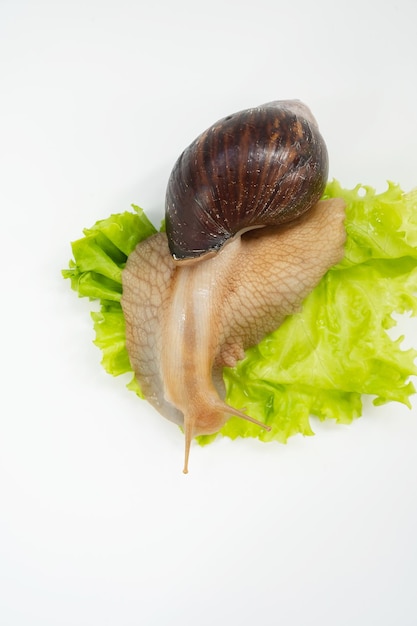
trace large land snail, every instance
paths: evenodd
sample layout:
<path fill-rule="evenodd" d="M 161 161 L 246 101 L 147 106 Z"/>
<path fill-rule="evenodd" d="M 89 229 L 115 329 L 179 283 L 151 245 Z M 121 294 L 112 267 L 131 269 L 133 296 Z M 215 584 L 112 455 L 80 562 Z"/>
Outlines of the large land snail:
<path fill-rule="evenodd" d="M 328 162 L 326 147 L 310 110 L 299 101 L 277 101 L 229 116 L 217 122 L 195 140 L 180 156 L 169 179 L 166 200 L 166 233 L 159 233 L 140 243 L 129 257 L 122 276 L 123 290 L 122 305 L 126 322 L 126 343 L 131 363 L 146 399 L 165 417 L 185 428 L 185 472 L 188 472 L 188 455 L 193 437 L 217 432 L 232 415 L 256 421 L 224 402 L 225 391 L 222 376 L 223 366 L 234 366 L 244 355 L 244 351 L 280 325 L 286 316 L 294 312 L 331 266 L 342 258 L 345 239 L 343 201 L 339 199 L 320 201 L 327 180 Z"/>

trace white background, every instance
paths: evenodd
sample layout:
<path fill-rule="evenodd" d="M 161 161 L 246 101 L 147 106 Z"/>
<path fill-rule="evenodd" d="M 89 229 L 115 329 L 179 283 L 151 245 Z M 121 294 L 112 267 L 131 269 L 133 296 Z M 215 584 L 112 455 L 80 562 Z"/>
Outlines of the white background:
<path fill-rule="evenodd" d="M 0 0 L 1 409 L 0 413 L 0 623 L 5 626 L 260 625 L 313 626 L 414 626 L 417 622 L 417 502 L 417 403 L 412 410 L 394 404 L 376 410 L 366 401 L 364 417 L 350 426 L 312 423 L 317 435 L 311 438 L 294 437 L 287 445 L 221 440 L 203 449 L 193 445 L 189 476 L 182 475 L 183 437 L 178 429 L 125 389 L 125 380 L 111 378 L 100 366 L 101 353 L 94 345 L 89 302 L 77 298 L 60 274 L 71 255 L 69 242 L 81 236 L 82 228 L 136 203 L 144 207 L 157 225 L 162 217 L 166 182 L 176 156 L 196 135 L 221 116 L 274 99 L 299 97 L 311 106 L 326 139 L 331 159 L 331 174 L 348 187 L 363 182 L 383 191 L 389 178 L 408 190 L 417 185 L 417 5 L 415 1 L 260 0 L 160 1 L 98 0 L 46 1 Z M 415 343 L 416 324 L 407 324 L 408 345 Z"/>

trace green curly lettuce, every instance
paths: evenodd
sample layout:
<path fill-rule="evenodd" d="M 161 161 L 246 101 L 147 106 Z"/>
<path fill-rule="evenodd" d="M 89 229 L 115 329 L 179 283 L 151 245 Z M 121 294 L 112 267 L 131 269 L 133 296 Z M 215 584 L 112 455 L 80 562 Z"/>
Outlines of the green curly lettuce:
<path fill-rule="evenodd" d="M 397 184 L 389 183 L 386 191 L 378 194 L 370 187 L 359 185 L 351 190 L 343 189 L 336 180 L 326 186 L 324 198 L 342 197 L 347 204 L 346 221 L 347 240 L 344 259 L 329 271 L 304 302 L 300 312 L 287 318 L 281 326 L 248 351 L 237 367 L 224 369 L 228 403 L 271 426 L 269 432 L 238 418 L 231 418 L 220 432 L 231 438 L 252 436 L 267 441 L 275 439 L 284 442 L 293 434 L 313 435 L 309 416 L 314 415 L 321 420 L 332 419 L 339 423 L 349 423 L 362 414 L 362 396 L 370 395 L 376 405 L 394 401 L 410 406 L 410 396 L 416 392 L 410 377 L 417 375 L 416 349 L 401 349 L 402 337 L 394 341 L 386 331 L 396 325 L 393 313 L 417 315 L 417 190 L 406 195 Z M 77 293 L 100 301 L 100 311 L 92 313 L 97 345 L 103 352 L 102 363 L 107 372 L 115 376 L 132 371 L 125 345 L 125 326 L 120 302 L 122 291 L 121 274 L 127 258 L 138 242 L 157 232 L 141 208 L 133 205 L 134 211 L 110 216 L 84 231 L 84 237 L 72 243 L 73 259 L 63 274 Z M 128 387 L 142 395 L 138 384 L 134 377 Z M 199 437 L 200 443 L 209 443 L 215 436 Z"/>

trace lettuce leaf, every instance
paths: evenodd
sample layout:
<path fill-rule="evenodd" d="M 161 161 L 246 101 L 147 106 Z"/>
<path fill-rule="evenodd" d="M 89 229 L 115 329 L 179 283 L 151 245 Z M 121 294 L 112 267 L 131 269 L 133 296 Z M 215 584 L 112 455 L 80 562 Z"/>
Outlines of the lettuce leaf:
<path fill-rule="evenodd" d="M 293 434 L 313 435 L 309 417 L 314 414 L 321 420 L 332 419 L 339 423 L 349 423 L 362 414 L 362 397 L 369 394 L 376 405 L 394 401 L 410 406 L 410 396 L 416 392 L 410 377 L 417 375 L 416 349 L 401 349 L 402 337 L 394 341 L 387 331 L 396 324 L 392 313 L 417 315 L 417 190 L 407 194 L 396 184 L 389 182 L 387 190 L 378 194 L 371 187 L 360 185 L 351 190 L 343 189 L 336 180 L 327 184 L 323 198 L 343 197 L 347 204 L 347 240 L 344 259 L 329 271 L 305 301 L 300 312 L 287 318 L 280 328 L 246 353 L 246 358 L 234 368 L 224 370 L 228 403 L 271 425 L 270 433 L 239 418 L 231 418 L 220 433 L 231 438 L 252 436 L 267 441 L 275 439 L 284 442 Z M 122 290 L 121 273 L 127 258 L 138 242 L 156 232 L 141 208 L 133 205 L 134 211 L 110 216 L 84 231 L 84 237 L 72 244 L 73 257 L 63 275 L 79 295 L 100 300 L 100 311 L 92 313 L 96 336 L 95 343 L 103 352 L 102 363 L 107 372 L 115 376 L 132 371 L 125 345 L 125 326 L 120 302 Z M 127 387 L 142 395 L 138 384 L 134 377 Z M 199 437 L 202 444 L 212 441 L 218 435 Z"/>
<path fill-rule="evenodd" d="M 102 364 L 106 371 L 114 376 L 118 376 L 132 371 L 125 343 L 125 324 L 122 309 L 120 304 L 122 292 L 121 274 L 128 256 L 139 242 L 158 232 L 140 207 L 132 205 L 134 212 L 126 212 L 119 214 L 113 214 L 108 218 L 97 222 L 93 227 L 84 229 L 84 237 L 71 243 L 73 259 L 69 261 L 69 268 L 62 271 L 63 277 L 70 280 L 72 289 L 77 292 L 79 296 L 100 301 L 100 312 L 91 312 L 95 333 L 95 343 L 103 353 Z M 144 397 L 134 376 L 128 386 L 141 397 Z"/>

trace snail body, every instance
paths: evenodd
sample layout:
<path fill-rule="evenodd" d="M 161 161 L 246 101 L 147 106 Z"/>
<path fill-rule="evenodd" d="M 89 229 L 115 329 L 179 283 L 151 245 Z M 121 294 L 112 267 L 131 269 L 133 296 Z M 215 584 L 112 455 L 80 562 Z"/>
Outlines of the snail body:
<path fill-rule="evenodd" d="M 126 323 L 126 344 L 131 363 L 144 395 L 161 414 L 184 428 L 186 441 L 185 472 L 192 437 L 217 432 L 232 414 L 259 423 L 224 402 L 225 391 L 222 376 L 223 366 L 234 366 L 244 355 L 244 350 L 278 327 L 285 317 L 298 309 L 304 299 L 330 267 L 342 258 L 345 238 L 343 201 L 338 199 L 320 201 L 327 175 L 327 152 L 314 120 L 306 107 L 297 102 L 275 103 L 237 114 L 217 123 L 186 149 L 174 167 L 167 189 L 166 218 L 167 229 L 140 243 L 129 257 L 122 275 L 123 287 L 122 305 Z M 202 236 L 204 226 L 207 232 L 206 243 Z M 253 162 L 255 153 L 259 156 L 257 166 Z"/>

